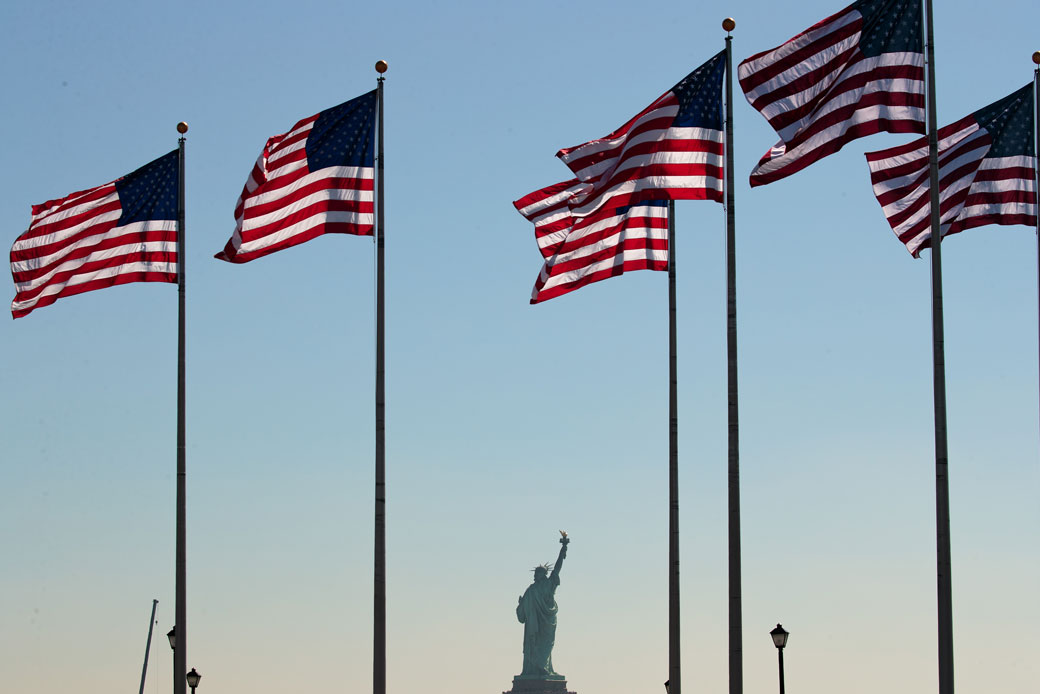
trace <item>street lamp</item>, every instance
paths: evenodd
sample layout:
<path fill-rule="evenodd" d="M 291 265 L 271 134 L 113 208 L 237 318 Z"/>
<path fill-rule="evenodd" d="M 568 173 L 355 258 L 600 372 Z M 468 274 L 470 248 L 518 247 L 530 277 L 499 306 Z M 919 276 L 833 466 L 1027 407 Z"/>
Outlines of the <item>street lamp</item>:
<path fill-rule="evenodd" d="M 192 692 L 194 694 L 195 690 L 199 683 L 201 676 L 193 667 L 186 675 L 186 681 Z"/>
<path fill-rule="evenodd" d="M 784 683 L 783 654 L 783 650 L 788 640 L 789 632 L 785 631 L 779 622 L 774 630 L 769 632 L 774 644 L 778 650 L 779 666 L 779 688 L 780 694 L 784 694 L 785 690 Z"/>

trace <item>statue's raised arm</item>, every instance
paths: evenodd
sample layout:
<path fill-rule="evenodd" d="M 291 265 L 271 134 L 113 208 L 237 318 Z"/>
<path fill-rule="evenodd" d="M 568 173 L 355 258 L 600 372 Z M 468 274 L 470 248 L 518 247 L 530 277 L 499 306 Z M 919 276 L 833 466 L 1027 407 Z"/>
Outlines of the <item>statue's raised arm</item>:
<path fill-rule="evenodd" d="M 557 580 L 567 553 L 567 546 L 570 540 L 565 531 L 560 530 L 561 537 L 560 542 L 562 546 L 552 572 L 552 577 L 556 577 Z"/>

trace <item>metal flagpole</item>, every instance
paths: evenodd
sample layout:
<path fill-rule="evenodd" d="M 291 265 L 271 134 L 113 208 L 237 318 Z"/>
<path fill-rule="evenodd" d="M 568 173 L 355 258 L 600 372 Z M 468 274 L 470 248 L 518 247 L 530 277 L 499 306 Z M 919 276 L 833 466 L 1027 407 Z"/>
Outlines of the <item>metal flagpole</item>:
<path fill-rule="evenodd" d="M 933 340 L 933 381 L 936 493 L 938 653 L 939 694 L 954 694 L 951 557 L 945 372 L 941 256 L 941 230 L 939 196 L 939 179 L 932 0 L 925 0 L 928 128 L 931 241 L 932 326 Z"/>
<path fill-rule="evenodd" d="M 186 615 L 186 447 L 185 420 L 185 207 L 185 134 L 188 130 L 188 124 L 182 121 L 176 126 L 180 134 L 178 156 L 177 264 L 178 268 L 178 335 L 177 438 L 177 474 L 175 623 L 176 645 L 174 653 L 174 694 L 186 694 L 186 646 L 187 642 Z"/>
<path fill-rule="evenodd" d="M 725 119 L 726 190 L 727 336 L 728 397 L 728 458 L 729 614 L 729 694 L 742 694 L 742 606 L 741 583 L 740 507 L 737 351 L 734 170 L 732 60 L 732 39 L 730 32 L 736 27 L 733 18 L 726 18 L 722 25 L 726 33 L 726 108 Z"/>
<path fill-rule="evenodd" d="M 383 100 L 384 74 L 388 68 L 387 62 L 379 60 L 374 67 L 380 75 L 377 80 L 376 233 L 376 372 L 375 395 L 375 515 L 374 558 L 374 603 L 373 694 L 386 694 L 386 608 L 385 585 L 385 382 L 384 297 L 384 161 L 383 138 Z"/>
<path fill-rule="evenodd" d="M 1040 51 L 1035 51 L 1032 56 L 1033 63 L 1039 67 L 1034 69 L 1034 93 L 1035 101 L 1034 120 L 1036 128 L 1036 137 L 1034 147 L 1034 154 L 1040 155 Z M 1038 165 L 1035 172 L 1037 213 L 1038 279 L 1038 299 L 1040 299 L 1040 165 Z M 1040 335 L 1040 302 L 1038 302 L 1038 335 Z M 1037 163 L 1040 164 L 1040 158 Z"/>
<path fill-rule="evenodd" d="M 675 201 L 668 200 L 668 287 L 669 311 L 669 510 L 669 694 L 681 694 L 680 605 L 679 562 L 678 434 L 677 411 L 677 349 L 676 326 L 676 275 L 675 252 Z"/>

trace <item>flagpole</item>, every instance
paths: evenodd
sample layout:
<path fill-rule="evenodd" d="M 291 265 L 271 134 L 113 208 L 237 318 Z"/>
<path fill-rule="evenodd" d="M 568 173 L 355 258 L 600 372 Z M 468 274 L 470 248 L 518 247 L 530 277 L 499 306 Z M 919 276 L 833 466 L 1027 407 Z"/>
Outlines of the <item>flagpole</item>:
<path fill-rule="evenodd" d="M 1035 51 L 1032 55 L 1032 60 L 1038 67 L 1034 69 L 1034 96 L 1035 100 L 1034 121 L 1036 128 L 1036 135 L 1034 147 L 1034 153 L 1040 156 L 1040 51 Z M 1038 336 L 1040 336 L 1040 163 L 1035 168 L 1035 201 L 1037 205 L 1037 242 L 1038 252 L 1037 256 L 1038 270 Z M 1040 349 L 1037 354 L 1040 355 Z"/>
<path fill-rule="evenodd" d="M 180 134 L 178 152 L 177 252 L 178 282 L 177 441 L 177 481 L 175 599 L 175 628 L 176 646 L 174 650 L 174 694 L 186 694 L 186 630 L 186 437 L 185 414 L 185 197 L 185 134 L 188 130 L 188 124 L 182 121 L 176 125 Z"/>
<path fill-rule="evenodd" d="M 680 603 L 679 562 L 679 521 L 677 382 L 676 288 L 675 239 L 675 206 L 673 200 L 668 200 L 668 288 L 669 312 L 669 525 L 669 694 L 681 694 Z"/>
<path fill-rule="evenodd" d="M 932 0 L 925 0 L 926 24 L 927 100 L 929 155 L 930 208 L 933 360 L 933 383 L 936 492 L 937 584 L 939 694 L 954 694 L 951 557 L 948 465 L 945 366 L 941 258 L 941 234 L 934 47 Z"/>
<path fill-rule="evenodd" d="M 742 618 L 739 459 L 736 296 L 735 220 L 732 61 L 732 37 L 729 33 L 736 27 L 733 18 L 727 18 L 721 23 L 726 33 L 726 122 L 725 135 L 726 175 L 725 188 L 726 194 L 727 334 L 728 400 L 728 470 L 729 558 L 729 694 L 742 694 Z"/>
<path fill-rule="evenodd" d="M 376 192 L 376 373 L 375 396 L 375 526 L 374 549 L 374 601 L 373 694 L 386 694 L 386 636 L 385 549 L 385 366 L 384 275 L 384 162 L 383 139 L 383 102 L 384 74 L 388 68 L 386 61 L 379 60 L 374 67 L 379 74 L 377 81 L 377 125 Z"/>

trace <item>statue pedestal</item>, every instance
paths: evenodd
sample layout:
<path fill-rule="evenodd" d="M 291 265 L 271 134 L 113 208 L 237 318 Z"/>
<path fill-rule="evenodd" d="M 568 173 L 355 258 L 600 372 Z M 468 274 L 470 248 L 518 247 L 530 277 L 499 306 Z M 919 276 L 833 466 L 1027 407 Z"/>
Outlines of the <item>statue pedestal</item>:
<path fill-rule="evenodd" d="M 513 685 L 511 690 L 502 694 L 577 694 L 567 690 L 567 681 L 561 676 L 557 679 L 522 679 L 517 675 L 513 680 Z"/>

